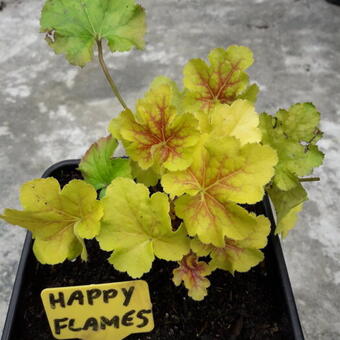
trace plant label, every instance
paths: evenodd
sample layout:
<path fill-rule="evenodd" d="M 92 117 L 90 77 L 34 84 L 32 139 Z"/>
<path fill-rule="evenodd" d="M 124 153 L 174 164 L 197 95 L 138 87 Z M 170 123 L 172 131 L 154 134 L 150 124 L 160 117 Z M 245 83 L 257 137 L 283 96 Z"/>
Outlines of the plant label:
<path fill-rule="evenodd" d="M 41 292 L 41 296 L 51 330 L 54 337 L 58 339 L 64 339 L 77 338 L 85 340 L 120 340 L 134 333 L 149 332 L 154 328 L 154 324 L 148 284 L 143 280 L 130 281 L 93 285 L 52 288 L 45 289 Z"/>

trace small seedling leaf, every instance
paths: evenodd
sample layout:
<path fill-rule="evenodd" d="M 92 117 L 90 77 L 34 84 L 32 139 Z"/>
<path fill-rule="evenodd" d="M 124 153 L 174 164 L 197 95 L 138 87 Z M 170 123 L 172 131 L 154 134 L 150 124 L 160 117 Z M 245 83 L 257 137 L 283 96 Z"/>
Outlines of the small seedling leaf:
<path fill-rule="evenodd" d="M 191 252 L 187 255 L 185 255 L 179 263 L 179 267 L 178 267 L 173 270 L 173 281 L 176 286 L 178 286 L 183 282 L 185 287 L 188 289 L 188 294 L 193 300 L 200 301 L 208 294 L 207 289 L 210 285 L 210 281 L 205 277 L 211 274 L 211 269 L 207 263 L 203 261 L 199 261 L 197 255 Z"/>

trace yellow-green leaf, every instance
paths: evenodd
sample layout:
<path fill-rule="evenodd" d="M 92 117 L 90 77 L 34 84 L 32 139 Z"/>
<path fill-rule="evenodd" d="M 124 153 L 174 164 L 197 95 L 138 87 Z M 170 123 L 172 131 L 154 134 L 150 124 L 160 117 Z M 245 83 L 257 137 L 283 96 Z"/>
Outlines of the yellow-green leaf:
<path fill-rule="evenodd" d="M 97 237 L 102 249 L 108 251 L 114 250 L 109 260 L 118 271 L 126 271 L 131 277 L 136 278 L 141 276 L 150 270 L 155 256 L 159 258 L 171 261 L 179 261 L 189 250 L 189 242 L 184 227 L 179 227 L 176 231 L 172 231 L 171 221 L 169 214 L 169 202 L 166 194 L 158 192 L 149 197 L 149 192 L 146 186 L 142 184 L 136 184 L 133 180 L 125 178 L 116 178 L 107 188 L 105 197 L 102 200 L 104 208 L 104 215 L 100 233 Z"/>
<path fill-rule="evenodd" d="M 35 240 L 33 249 L 39 261 L 43 263 L 54 264 L 62 262 L 66 259 L 73 259 L 82 253 L 82 258 L 86 259 L 86 251 L 82 240 L 83 238 L 90 239 L 94 237 L 99 233 L 100 227 L 100 220 L 103 215 L 102 203 L 96 200 L 97 193 L 92 186 L 80 180 L 71 180 L 61 191 L 59 184 L 55 178 L 48 178 L 46 179 L 36 179 L 22 185 L 20 195 L 20 202 L 24 209 L 23 211 L 11 209 L 5 209 L 4 214 L 0 218 L 11 224 L 18 225 L 31 231 Z"/>
<path fill-rule="evenodd" d="M 248 101 L 239 99 L 234 102 L 230 105 L 224 104 L 217 104 L 206 116 L 210 117 L 210 133 L 216 137 L 231 136 L 235 137 L 240 141 L 241 145 L 248 143 L 256 143 L 261 141 L 261 132 L 258 126 L 259 124 L 259 117 L 255 110 L 253 105 Z"/>
<path fill-rule="evenodd" d="M 202 59 L 194 59 L 188 62 L 184 69 L 184 77 L 183 82 L 186 90 L 185 97 L 185 103 L 190 112 L 195 112 L 200 109 L 204 111 L 208 111 L 217 103 L 231 104 L 235 100 L 242 97 L 247 98 L 247 92 L 250 100 L 255 98 L 257 92 L 254 86 L 249 90 L 249 78 L 245 71 L 253 62 L 253 55 L 250 49 L 246 47 L 233 45 L 228 47 L 227 49 L 219 48 L 214 49 L 210 52 L 208 58 L 210 63 L 209 67 Z"/>
<path fill-rule="evenodd" d="M 295 187 L 287 191 L 281 190 L 274 184 L 267 190 L 270 197 L 274 205 L 276 213 L 277 219 L 277 226 L 275 231 L 276 235 L 280 233 L 283 237 L 286 237 L 289 231 L 294 228 L 297 218 L 297 214 L 301 211 L 303 207 L 303 203 L 308 199 L 306 191 L 299 182 Z"/>
<path fill-rule="evenodd" d="M 40 23 L 42 32 L 48 33 L 46 38 L 49 44 L 57 54 L 64 54 L 68 61 L 72 64 L 82 66 L 92 60 L 93 54 L 93 48 L 96 41 L 103 40 L 107 40 L 109 48 L 112 52 L 119 51 L 127 51 L 135 47 L 140 49 L 144 47 L 144 36 L 146 28 L 145 21 L 145 14 L 143 8 L 133 0 L 47 0 L 42 11 Z"/>
<path fill-rule="evenodd" d="M 210 281 L 205 277 L 211 274 L 211 269 L 208 264 L 203 261 L 198 261 L 198 257 L 192 252 L 187 255 L 179 262 L 179 266 L 173 270 L 173 279 L 172 279 L 176 286 L 178 286 L 183 282 L 185 287 L 188 289 L 188 294 L 193 300 L 200 301 L 208 294 L 207 289 L 210 285 Z"/>
<path fill-rule="evenodd" d="M 239 96 L 239 99 L 244 99 L 250 102 L 255 104 L 256 100 L 257 100 L 257 96 L 260 90 L 257 84 L 251 84 L 243 94 Z"/>
<path fill-rule="evenodd" d="M 247 144 L 241 147 L 238 140 L 232 137 L 226 137 L 217 139 L 211 138 L 206 142 L 205 147 L 195 153 L 192 165 L 187 170 L 168 173 L 163 176 L 161 182 L 165 191 L 173 196 L 181 196 L 175 202 L 176 214 L 184 220 L 189 236 L 197 235 L 202 242 L 211 243 L 218 247 L 223 246 L 225 237 L 240 240 L 248 236 L 254 231 L 255 217 L 236 203 L 244 203 L 253 204 L 262 199 L 264 192 L 264 187 L 270 180 L 274 173 L 274 167 L 277 161 L 276 153 L 272 148 L 258 144 Z"/>
<path fill-rule="evenodd" d="M 143 169 L 147 169 L 153 166 L 157 168 L 163 167 L 172 171 L 184 169 L 188 167 L 192 161 L 192 154 L 195 147 L 199 140 L 198 122 L 191 113 L 178 114 L 173 101 L 174 96 L 172 87 L 166 84 L 161 84 L 160 86 L 151 88 L 144 98 L 138 101 L 135 116 L 130 110 L 123 111 L 119 117 L 112 120 L 109 128 L 112 135 L 118 138 L 122 141 L 127 153 Z"/>
<path fill-rule="evenodd" d="M 259 263 L 264 259 L 264 254 L 260 249 L 264 248 L 267 243 L 267 238 L 270 232 L 270 221 L 263 216 L 256 216 L 252 213 L 255 222 L 254 231 L 249 236 L 242 240 L 234 240 L 225 238 L 225 243 L 223 247 L 217 247 L 212 245 L 204 244 L 196 238 L 191 241 L 191 249 L 200 256 L 205 256 L 210 255 L 212 259 L 209 263 L 209 266 L 213 269 L 222 269 L 228 271 L 233 275 L 235 271 L 242 272 L 246 272 Z"/>
<path fill-rule="evenodd" d="M 38 238 L 34 239 L 33 250 L 35 256 L 40 263 L 45 264 L 49 264 L 51 265 L 63 262 L 66 259 L 72 260 L 81 255 L 81 257 L 85 262 L 87 259 L 87 254 L 85 246 L 75 235 L 72 228 L 68 228 L 65 232 L 62 233 L 61 237 L 55 237 L 46 240 Z"/>
<path fill-rule="evenodd" d="M 142 183 L 146 185 L 147 187 L 154 186 L 157 184 L 160 179 L 160 175 L 159 172 L 151 167 L 145 170 L 141 169 L 137 163 L 133 161 L 130 162 L 132 172 L 132 176 L 136 179 L 138 183 Z"/>
<path fill-rule="evenodd" d="M 152 89 L 157 89 L 159 86 L 164 85 L 170 86 L 172 90 L 172 97 L 173 95 L 172 101 L 172 105 L 174 105 L 175 106 L 178 113 L 183 113 L 184 108 L 183 107 L 182 103 L 183 99 L 183 92 L 179 90 L 178 86 L 175 81 L 165 76 L 156 76 L 151 83 L 149 88 Z"/>

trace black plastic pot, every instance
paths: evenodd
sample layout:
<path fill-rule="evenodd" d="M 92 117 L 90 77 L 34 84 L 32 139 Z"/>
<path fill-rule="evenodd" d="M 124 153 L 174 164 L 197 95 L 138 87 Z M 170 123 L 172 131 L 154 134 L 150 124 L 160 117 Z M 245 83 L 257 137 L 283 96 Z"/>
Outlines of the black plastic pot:
<path fill-rule="evenodd" d="M 270 256 L 274 268 L 276 281 L 272 283 L 279 289 L 279 296 L 282 296 L 282 300 L 277 303 L 284 303 L 286 308 L 287 313 L 292 331 L 292 339 L 297 340 L 304 340 L 304 338 L 294 298 L 279 238 L 271 234 L 269 237 L 269 241 L 265 250 L 266 256 Z M 21 290 L 25 282 L 26 273 L 30 271 L 30 265 L 34 262 L 32 250 L 32 242 L 31 234 L 28 232 L 26 236 L 22 253 L 12 294 L 5 324 L 3 331 L 2 340 L 19 340 L 15 334 L 15 329 L 20 311 L 20 306 Z M 56 172 L 62 171 L 66 173 L 77 168 L 80 160 L 67 160 L 55 164 L 47 169 L 44 173 L 42 177 L 54 177 Z M 263 202 L 257 206 L 257 211 L 265 215 L 270 219 L 274 231 L 275 224 L 268 197 L 266 195 Z"/>
<path fill-rule="evenodd" d="M 326 0 L 326 1 L 335 5 L 340 6 L 340 0 Z"/>

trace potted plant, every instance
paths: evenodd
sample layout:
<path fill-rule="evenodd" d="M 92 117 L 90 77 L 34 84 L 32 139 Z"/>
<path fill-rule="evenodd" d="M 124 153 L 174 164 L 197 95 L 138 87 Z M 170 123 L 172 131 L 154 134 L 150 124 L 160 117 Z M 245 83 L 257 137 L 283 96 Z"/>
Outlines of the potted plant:
<path fill-rule="evenodd" d="M 43 178 L 24 183 L 19 194 L 23 210 L 5 209 L 0 217 L 8 223 L 21 226 L 32 232 L 33 242 L 28 235 L 24 259 L 37 269 L 29 274 L 41 278 L 38 285 L 25 278 L 26 293 L 15 293 L 14 300 L 22 299 L 35 315 L 35 320 L 44 318 L 43 305 L 32 306 L 32 302 L 40 299 L 41 284 L 54 286 L 117 281 L 144 277 L 152 287 L 152 299 L 162 295 L 167 308 L 155 304 L 156 323 L 155 338 L 191 338 L 195 333 L 197 338 L 263 339 L 279 337 L 303 339 L 293 300 L 288 307 L 291 323 L 285 331 L 285 321 L 278 326 L 276 321 L 266 319 L 261 325 L 251 324 L 259 312 L 246 310 L 242 304 L 230 307 L 233 296 L 217 306 L 225 294 L 236 292 L 234 284 L 247 296 L 249 289 L 255 288 L 250 304 L 256 304 L 255 295 L 264 300 L 267 293 L 258 293 L 257 288 L 274 289 L 265 277 L 284 276 L 284 282 L 279 284 L 287 299 L 293 299 L 278 239 L 269 233 L 274 224 L 265 191 L 271 199 L 276 209 L 277 225 L 273 233 L 285 236 L 293 227 L 307 195 L 300 182 L 319 180 L 308 176 L 324 159 L 316 144 L 322 134 L 319 128 L 319 113 L 311 103 L 298 103 L 273 115 L 256 113 L 254 106 L 259 89 L 256 84 L 250 84 L 246 71 L 253 63 L 252 51 L 243 45 L 212 49 L 207 62 L 201 59 L 190 60 L 184 67 L 183 90 L 167 77 L 157 77 L 143 98 L 138 100 L 134 111 L 127 107 L 112 78 L 104 60 L 102 44 L 106 41 L 111 52 L 124 51 L 144 46 L 145 20 L 144 10 L 132 0 L 108 0 L 105 7 L 100 1 L 47 0 L 42 11 L 41 30 L 46 33 L 46 40 L 56 53 L 64 55 L 70 63 L 82 67 L 91 61 L 96 46 L 101 69 L 124 110 L 109 125 L 110 135 L 95 142 L 79 162 L 73 161 L 51 168 Z M 46 332 L 26 322 L 32 318 L 12 308 L 9 315 L 26 330 L 20 334 L 20 339 L 46 339 Z M 113 158 L 119 141 L 124 147 L 129 158 Z M 4 333 L 5 340 L 19 336 L 12 328 Z M 195 313 L 211 317 L 203 322 L 202 318 L 193 326 Z M 73 271 L 75 275 L 66 280 L 60 278 L 65 276 L 63 270 Z M 90 268 L 101 268 L 91 279 L 87 276 Z M 189 321 L 192 328 L 186 332 L 183 325 Z M 165 336 L 162 330 L 167 323 L 171 325 Z M 162 294 L 156 292 L 157 283 L 161 283 Z M 28 271 L 24 264 L 19 269 L 20 274 Z M 264 254 L 274 256 L 275 260 L 265 258 Z M 57 281 L 50 282 L 52 276 L 58 276 Z M 178 316 L 184 308 L 182 322 Z M 210 307 L 205 302 L 211 296 Z M 180 305 L 174 306 L 174 300 L 180 301 Z M 272 310 L 266 309 L 268 319 Z M 271 269 L 274 263 L 280 269 Z M 230 317 L 223 315 L 227 309 Z"/>

